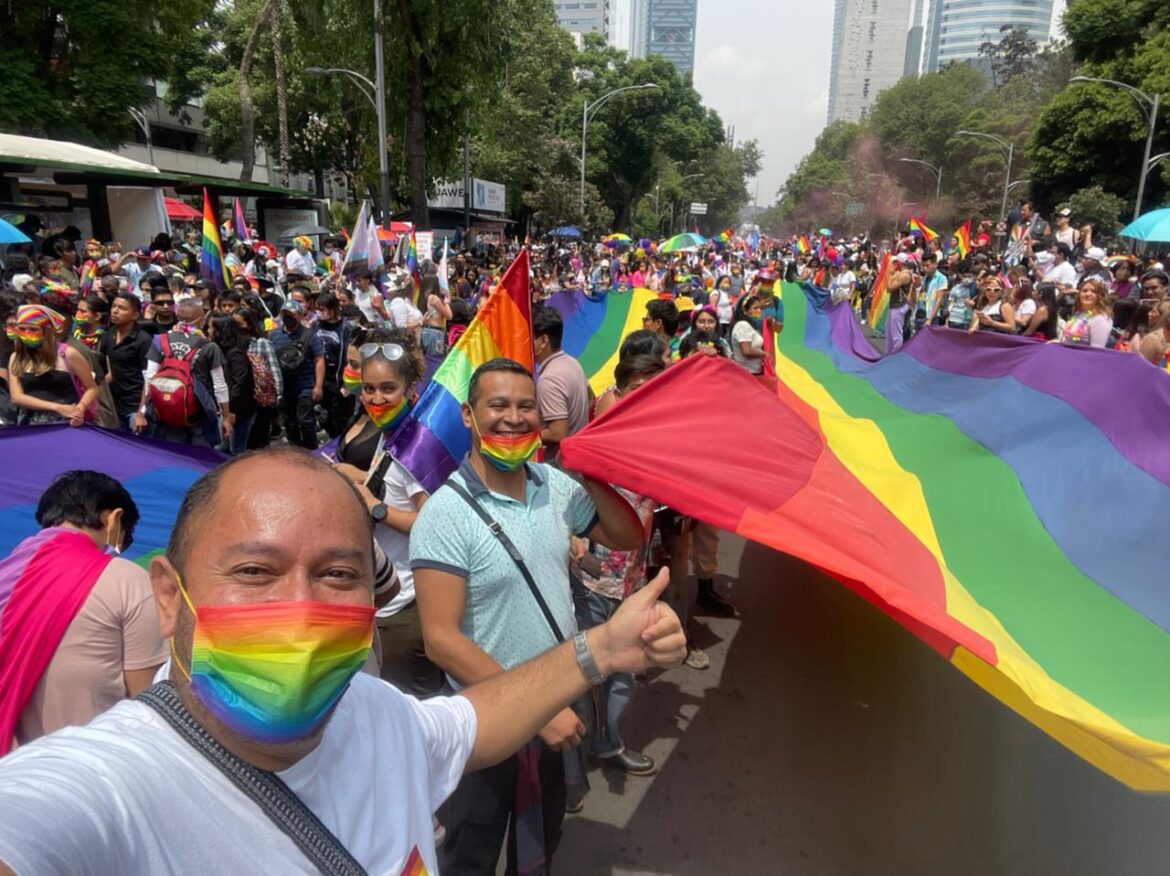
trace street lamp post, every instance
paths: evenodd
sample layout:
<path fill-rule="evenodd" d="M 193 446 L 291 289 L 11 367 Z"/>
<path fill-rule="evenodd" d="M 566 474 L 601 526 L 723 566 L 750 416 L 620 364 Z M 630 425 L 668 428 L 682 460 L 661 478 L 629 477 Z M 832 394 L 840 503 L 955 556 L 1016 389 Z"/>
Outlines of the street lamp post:
<path fill-rule="evenodd" d="M 941 192 L 941 185 L 943 173 L 943 168 L 922 160 L 910 158 L 899 158 L 900 162 L 919 164 L 931 170 L 936 177 L 936 200 L 939 199 Z"/>
<path fill-rule="evenodd" d="M 142 130 L 145 136 L 148 153 L 148 162 L 154 166 L 154 158 L 152 138 L 148 117 L 142 110 L 136 107 L 127 107 L 127 111 Z"/>
<path fill-rule="evenodd" d="M 585 212 L 585 190 L 586 178 L 585 174 L 587 126 L 593 115 L 604 103 L 614 96 L 625 91 L 655 88 L 660 87 L 655 83 L 643 83 L 636 85 L 626 86 L 610 91 L 597 100 L 591 103 L 586 99 L 583 104 L 580 168 L 580 200 L 579 204 L 583 221 Z"/>
<path fill-rule="evenodd" d="M 1003 196 L 1001 206 L 1001 220 L 1006 224 L 1007 214 L 1007 204 L 1012 164 L 1014 153 L 1014 144 L 1000 137 L 986 133 L 963 130 L 956 132 L 956 136 L 970 136 L 988 140 L 996 144 L 1000 149 L 1005 158 L 1006 166 Z"/>
<path fill-rule="evenodd" d="M 1147 172 L 1152 169 L 1164 160 L 1170 159 L 1170 152 L 1166 152 L 1150 158 L 1147 164 Z"/>
<path fill-rule="evenodd" d="M 1148 130 L 1133 217 L 1135 221 L 1140 215 L 1148 173 L 1152 166 L 1151 159 L 1152 144 L 1160 105 L 1161 94 L 1148 95 L 1130 84 L 1110 79 L 1081 76 L 1075 76 L 1069 82 L 1077 82 L 1105 84 L 1125 89 L 1134 99 L 1145 116 L 1148 124 Z"/>
<path fill-rule="evenodd" d="M 306 67 L 304 72 L 310 74 L 340 74 L 348 77 L 373 107 L 376 115 L 378 131 L 378 144 L 380 187 L 380 192 L 382 203 L 382 222 L 388 225 L 390 195 L 385 108 L 385 85 L 382 28 L 380 2 L 374 1 L 375 30 L 375 80 L 372 81 L 367 77 L 351 69 L 330 67 L 326 68 L 313 66 Z"/>

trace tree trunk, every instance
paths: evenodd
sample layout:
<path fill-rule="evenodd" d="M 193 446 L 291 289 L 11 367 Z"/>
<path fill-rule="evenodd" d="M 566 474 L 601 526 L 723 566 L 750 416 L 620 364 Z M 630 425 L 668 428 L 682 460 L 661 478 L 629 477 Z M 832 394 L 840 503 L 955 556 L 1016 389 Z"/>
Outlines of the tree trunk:
<path fill-rule="evenodd" d="M 408 64 L 407 110 L 404 147 L 406 155 L 407 180 L 412 219 L 417 229 L 430 230 L 429 208 L 427 202 L 427 137 L 426 84 L 430 76 L 430 67 L 424 53 L 421 30 L 414 12 L 413 0 L 395 0 L 401 26 L 406 37 Z"/>
<path fill-rule="evenodd" d="M 255 159 L 255 119 L 250 82 L 250 78 L 255 55 L 261 33 L 275 0 L 266 0 L 257 15 L 243 52 L 237 78 L 241 116 L 242 161 L 241 180 L 252 181 Z"/>
<path fill-rule="evenodd" d="M 290 182 L 290 154 L 287 109 L 287 91 L 283 60 L 282 20 L 284 15 L 284 0 L 275 0 L 275 13 L 272 18 L 272 24 L 274 67 L 277 103 L 279 140 L 279 155 L 281 175 L 281 185 L 287 188 Z"/>

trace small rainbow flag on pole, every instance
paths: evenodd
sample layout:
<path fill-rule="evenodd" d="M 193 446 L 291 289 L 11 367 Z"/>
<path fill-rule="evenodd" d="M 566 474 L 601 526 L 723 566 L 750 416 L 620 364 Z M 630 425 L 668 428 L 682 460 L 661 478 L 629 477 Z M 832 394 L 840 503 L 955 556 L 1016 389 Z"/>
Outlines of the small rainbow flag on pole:
<path fill-rule="evenodd" d="M 919 217 L 911 216 L 908 223 L 911 234 L 921 236 L 928 242 L 933 240 L 938 237 L 937 233 L 926 225 L 924 221 Z"/>
<path fill-rule="evenodd" d="M 807 235 L 801 235 L 798 240 L 796 248 L 800 254 L 805 254 L 809 253 L 811 248 Z"/>
<path fill-rule="evenodd" d="M 251 243 L 251 236 L 246 223 L 240 200 L 238 197 L 233 198 L 233 232 L 236 239 L 245 243 Z"/>
<path fill-rule="evenodd" d="M 954 236 L 957 241 L 958 247 L 958 251 L 960 258 L 966 258 L 971 250 L 971 221 L 967 220 L 955 231 Z"/>
<path fill-rule="evenodd" d="M 499 357 L 512 359 L 531 371 L 534 367 L 528 251 L 522 249 L 488 297 L 480 311 L 437 370 L 408 417 L 390 439 L 390 452 L 431 494 L 439 487 L 471 448 L 470 432 L 463 424 L 460 407 L 466 400 L 470 378 L 475 369 L 488 360 Z"/>
<path fill-rule="evenodd" d="M 204 186 L 203 193 L 202 239 L 199 270 L 200 276 L 210 281 L 219 289 L 227 288 L 229 282 L 224 261 L 223 249 L 216 216 L 208 190 Z"/>

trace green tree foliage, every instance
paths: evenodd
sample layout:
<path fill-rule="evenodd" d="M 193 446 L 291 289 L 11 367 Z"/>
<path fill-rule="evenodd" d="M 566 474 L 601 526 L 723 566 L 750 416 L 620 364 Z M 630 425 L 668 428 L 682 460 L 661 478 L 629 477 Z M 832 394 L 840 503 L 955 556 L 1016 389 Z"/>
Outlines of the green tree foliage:
<path fill-rule="evenodd" d="M 134 124 L 126 107 L 143 105 L 153 97 L 152 80 L 183 82 L 210 45 L 216 17 L 214 0 L 171 0 L 162 4 L 133 0 L 20 0 L 0 5 L 0 69 L 3 73 L 0 89 L 0 129 L 106 146 L 116 145 L 129 135 Z"/>
<path fill-rule="evenodd" d="M 1114 86 L 1074 83 L 1052 100 L 1040 115 L 1031 143 L 1033 190 L 1042 201 L 1061 201 L 1088 183 L 1125 197 L 1133 205 L 1148 127 L 1144 111 L 1125 91 Z M 1157 0 L 1072 0 L 1065 14 L 1064 25 L 1072 58 L 1081 64 L 1078 75 L 1119 80 L 1150 94 L 1159 93 L 1170 99 L 1170 4 Z M 1145 209 L 1164 202 L 1169 188 L 1165 166 L 1161 175 L 1151 174 L 1147 187 Z M 1155 153 L 1170 148 L 1170 112 L 1162 111 L 1155 138 Z"/>
<path fill-rule="evenodd" d="M 1095 229 L 1094 240 L 1098 240 L 1098 236 L 1108 238 L 1116 234 L 1120 229 L 1120 217 L 1127 205 L 1123 198 L 1094 185 L 1082 189 L 1072 194 L 1065 205 L 1071 209 L 1079 227 L 1088 223 Z"/>
<path fill-rule="evenodd" d="M 930 73 L 919 78 L 907 77 L 880 93 L 867 120 L 867 126 L 878 138 L 888 159 L 906 156 L 917 157 L 940 165 L 948 156 L 955 131 L 962 129 L 968 117 L 988 90 L 987 82 L 979 71 L 966 64 L 953 64 L 936 73 Z"/>
<path fill-rule="evenodd" d="M 1001 40 L 997 41 L 986 41 L 980 46 L 979 55 L 987 60 L 990 68 L 992 86 L 996 87 L 1005 84 L 1014 77 L 1031 72 L 1038 45 L 1025 26 L 1006 24 L 1000 27 Z"/>
<path fill-rule="evenodd" d="M 850 157 L 863 132 L 862 125 L 839 119 L 827 126 L 817 138 L 812 151 L 804 157 L 778 193 L 782 212 L 792 212 L 815 191 L 829 190 L 845 185 L 850 175 Z"/>

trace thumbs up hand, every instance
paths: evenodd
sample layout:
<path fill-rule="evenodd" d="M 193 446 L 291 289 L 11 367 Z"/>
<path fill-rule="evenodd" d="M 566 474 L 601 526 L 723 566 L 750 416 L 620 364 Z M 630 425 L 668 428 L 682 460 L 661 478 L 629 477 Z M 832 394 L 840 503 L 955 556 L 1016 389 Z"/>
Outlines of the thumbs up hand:
<path fill-rule="evenodd" d="M 681 664 L 686 655 L 686 639 L 677 616 L 671 608 L 658 600 L 669 583 L 669 571 L 664 567 L 656 577 L 643 588 L 626 599 L 612 617 L 598 629 L 599 636 L 589 638 L 599 668 L 607 676 L 617 672 L 636 673 L 651 668 L 670 668 Z"/>

